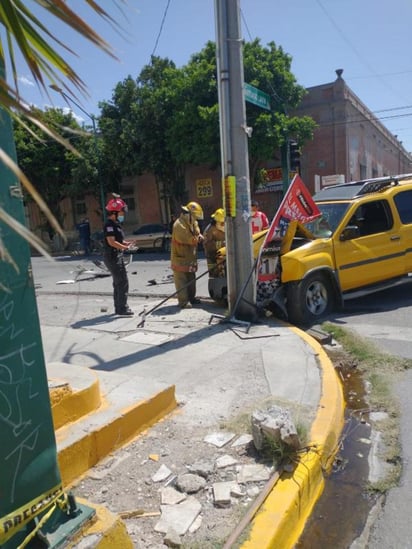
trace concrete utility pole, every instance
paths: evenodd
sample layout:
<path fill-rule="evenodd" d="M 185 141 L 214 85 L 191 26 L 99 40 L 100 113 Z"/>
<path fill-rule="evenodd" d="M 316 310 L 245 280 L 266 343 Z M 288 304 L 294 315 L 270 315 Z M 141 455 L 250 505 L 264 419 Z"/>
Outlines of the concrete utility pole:
<path fill-rule="evenodd" d="M 229 311 L 241 319 L 252 320 L 255 314 L 256 292 L 256 283 L 253 268 L 251 225 L 249 219 L 251 209 L 249 168 L 247 139 L 251 132 L 246 123 L 246 113 L 244 97 L 244 80 L 242 48 L 243 44 L 240 29 L 240 7 L 239 0 L 215 0 L 217 59 L 217 69 L 223 185 L 224 203 L 226 211 L 225 227 L 226 233 L 226 262 L 227 267 Z M 235 183 L 231 184 L 234 175 Z"/>

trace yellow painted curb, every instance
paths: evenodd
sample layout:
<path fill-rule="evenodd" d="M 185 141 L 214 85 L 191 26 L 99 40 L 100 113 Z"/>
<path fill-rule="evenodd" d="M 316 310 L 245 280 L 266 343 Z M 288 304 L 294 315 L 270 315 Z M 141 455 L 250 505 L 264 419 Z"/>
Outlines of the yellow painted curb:
<path fill-rule="evenodd" d="M 177 407 L 175 396 L 175 386 L 170 386 L 147 400 L 142 401 L 122 410 L 119 416 L 114 420 L 91 432 L 85 433 L 83 437 L 71 445 L 58 452 L 58 462 L 63 485 L 68 486 L 84 474 L 100 460 L 122 446 Z M 61 428 L 58 434 L 58 438 L 62 439 L 69 430 L 70 426 Z"/>
<path fill-rule="evenodd" d="M 299 457 L 299 462 L 292 473 L 283 473 L 254 518 L 247 540 L 241 545 L 242 549 L 291 549 L 296 544 L 313 509 L 324 488 L 324 471 L 330 472 L 337 449 L 344 422 L 344 401 L 342 388 L 332 363 L 320 344 L 306 333 L 294 327 L 289 328 L 311 346 L 318 357 L 322 378 L 322 389 L 318 412 L 310 432 L 311 441 L 309 445 L 312 449 Z"/>
<path fill-rule="evenodd" d="M 62 388 L 53 389 L 50 391 L 51 405 L 54 429 L 57 430 L 63 426 L 76 421 L 86 415 L 99 408 L 101 404 L 101 397 L 99 381 L 97 378 L 87 387 L 81 390 L 75 391 L 69 386 Z"/>
<path fill-rule="evenodd" d="M 81 498 L 75 498 L 82 504 L 92 508 L 96 510 L 96 516 L 92 523 L 86 524 L 76 537 L 68 546 L 68 549 L 77 547 L 80 539 L 86 544 L 88 537 L 91 537 L 91 545 L 95 549 L 133 549 L 133 544 L 128 534 L 125 524 L 118 515 L 113 514 L 104 507 L 89 502 Z M 98 538 L 96 541 L 96 535 Z"/>

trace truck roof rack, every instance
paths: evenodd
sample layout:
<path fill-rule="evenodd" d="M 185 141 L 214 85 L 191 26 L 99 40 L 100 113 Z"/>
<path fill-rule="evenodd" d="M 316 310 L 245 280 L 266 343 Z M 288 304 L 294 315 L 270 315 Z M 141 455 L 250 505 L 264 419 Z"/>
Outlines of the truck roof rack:
<path fill-rule="evenodd" d="M 408 174 L 404 174 L 356 181 L 326 187 L 317 193 L 312 197 L 316 200 L 335 200 L 350 199 L 367 194 L 377 192 L 386 187 L 396 185 L 401 181 L 407 179 L 412 179 L 412 173 Z"/>

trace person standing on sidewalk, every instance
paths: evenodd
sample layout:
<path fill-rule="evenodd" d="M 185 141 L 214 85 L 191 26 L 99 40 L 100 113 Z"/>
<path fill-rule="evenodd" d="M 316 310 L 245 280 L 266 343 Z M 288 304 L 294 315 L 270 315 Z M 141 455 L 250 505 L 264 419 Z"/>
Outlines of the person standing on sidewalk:
<path fill-rule="evenodd" d="M 129 286 L 128 277 L 124 260 L 123 252 L 128 249 L 132 243 L 128 241 L 124 240 L 124 233 L 121 224 L 124 220 L 125 213 L 127 210 L 127 204 L 118 196 L 114 194 L 114 198 L 110 199 L 106 206 L 107 216 L 107 220 L 104 225 L 104 263 L 111 274 L 113 279 L 113 294 L 115 313 L 116 315 L 126 317 L 133 316 L 134 312 L 129 308 L 127 303 Z"/>
<path fill-rule="evenodd" d="M 91 237 L 89 220 L 85 217 L 76 227 L 79 233 L 80 248 L 83 250 L 85 256 L 90 255 L 91 248 L 90 241 L 90 237 Z"/>
<path fill-rule="evenodd" d="M 251 216 L 251 222 L 252 234 L 262 231 L 269 228 L 269 221 L 265 213 L 259 210 L 259 203 L 254 200 L 251 203 L 251 207 L 252 211 Z"/>
<path fill-rule="evenodd" d="M 173 224 L 171 250 L 171 267 L 173 271 L 174 281 L 177 294 L 178 304 L 181 309 L 186 308 L 190 308 L 195 304 L 199 304 L 200 300 L 196 296 L 196 279 L 195 274 L 197 270 L 197 251 L 199 243 L 203 240 L 197 220 L 203 220 L 203 210 L 198 203 L 193 201 L 181 207 L 181 213 L 177 220 Z"/>

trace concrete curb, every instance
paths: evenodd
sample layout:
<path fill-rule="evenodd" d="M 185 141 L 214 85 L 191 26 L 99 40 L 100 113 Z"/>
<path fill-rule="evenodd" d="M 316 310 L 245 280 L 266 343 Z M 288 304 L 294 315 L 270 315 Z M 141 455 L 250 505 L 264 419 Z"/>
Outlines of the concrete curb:
<path fill-rule="evenodd" d="M 128 534 L 125 524 L 119 516 L 108 511 L 105 507 L 94 504 L 80 498 L 76 499 L 81 503 L 96 510 L 96 516 L 94 521 L 83 528 L 72 542 L 69 542 L 68 549 L 79 547 L 78 542 L 81 538 L 82 543 L 82 547 L 92 547 L 95 549 L 133 549 L 133 544 Z"/>
<path fill-rule="evenodd" d="M 55 431 L 64 426 L 74 422 L 98 409 L 102 404 L 100 388 L 100 384 L 97 375 L 92 371 L 84 369 L 82 379 L 77 378 L 74 385 L 72 379 L 70 384 L 53 376 L 54 372 L 60 372 L 59 368 L 68 366 L 61 363 L 48 363 L 47 367 L 51 405 L 54 427 Z"/>
<path fill-rule="evenodd" d="M 322 392 L 317 415 L 312 425 L 307 453 L 301 455 L 295 468 L 292 473 L 283 473 L 252 521 L 248 539 L 241 545 L 242 549 L 261 549 L 277 547 L 284 549 L 293 548 L 300 536 L 316 502 L 322 493 L 325 481 L 324 474 L 330 472 L 337 450 L 344 422 L 344 401 L 342 388 L 331 361 L 319 343 L 298 328 L 289 328 L 312 347 L 318 359 L 322 378 Z"/>
<path fill-rule="evenodd" d="M 151 398 L 141 400 L 134 404 L 125 407 L 109 419 L 107 413 L 107 404 L 93 414 L 89 414 L 92 421 L 92 425 L 81 429 L 81 436 L 74 437 L 72 432 L 75 422 L 61 428 L 56 432 L 59 467 L 63 485 L 67 487 L 82 476 L 101 459 L 130 441 L 143 431 L 158 421 L 176 408 L 175 387 L 171 386 L 155 393 Z"/>

